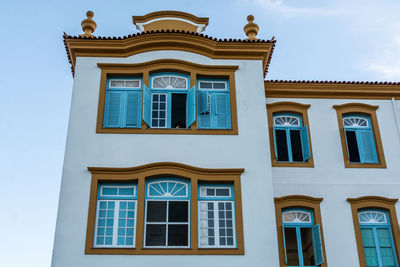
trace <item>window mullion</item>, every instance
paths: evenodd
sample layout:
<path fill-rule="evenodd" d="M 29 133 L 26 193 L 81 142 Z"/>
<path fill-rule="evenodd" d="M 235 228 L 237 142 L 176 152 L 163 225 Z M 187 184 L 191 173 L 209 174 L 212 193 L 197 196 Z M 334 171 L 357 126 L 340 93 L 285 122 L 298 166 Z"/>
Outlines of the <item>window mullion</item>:
<path fill-rule="evenodd" d="M 382 257 L 381 254 L 380 249 L 380 245 L 378 236 L 377 231 L 377 227 L 374 226 L 373 228 L 372 226 L 374 238 L 374 242 L 377 255 L 377 259 L 378 261 L 379 267 L 383 267 Z"/>
<path fill-rule="evenodd" d="M 213 201 L 214 209 L 214 221 L 215 229 L 214 229 L 215 245 L 218 247 L 222 246 L 220 245 L 219 230 L 219 225 L 218 210 L 218 203 L 217 201 Z"/>
<path fill-rule="evenodd" d="M 290 130 L 289 129 L 285 129 L 287 142 L 287 146 L 288 154 L 289 162 L 293 162 L 293 158 L 291 144 L 290 134 Z"/>
<path fill-rule="evenodd" d="M 362 140 L 360 135 L 360 131 L 356 129 L 354 130 L 356 135 L 357 145 L 359 151 L 360 163 L 365 163 L 364 148 L 363 150 Z"/>
<path fill-rule="evenodd" d="M 166 234 L 166 239 L 165 239 L 166 241 L 165 246 L 168 247 L 168 233 L 169 229 L 168 231 L 169 221 L 169 200 L 166 200 L 166 231 L 165 236 Z"/>
<path fill-rule="evenodd" d="M 119 218 L 120 200 L 115 200 L 114 216 L 113 221 L 114 219 L 113 230 L 113 236 L 112 245 L 115 246 L 117 245 L 118 229 Z"/>

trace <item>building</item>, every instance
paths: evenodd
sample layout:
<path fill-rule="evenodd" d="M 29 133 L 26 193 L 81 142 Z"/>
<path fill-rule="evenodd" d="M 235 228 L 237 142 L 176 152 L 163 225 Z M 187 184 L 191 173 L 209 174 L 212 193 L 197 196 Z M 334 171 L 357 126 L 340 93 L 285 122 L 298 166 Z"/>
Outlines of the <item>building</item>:
<path fill-rule="evenodd" d="M 140 34 L 109 38 L 92 36 L 96 26 L 91 11 L 82 23 L 84 35 L 63 37 L 74 76 L 73 92 L 52 263 L 52 267 L 89 266 L 283 266 L 325 266 L 342 267 L 371 266 L 399 266 L 400 240 L 398 217 L 400 207 L 397 200 L 400 195 L 400 144 L 399 107 L 400 83 L 352 82 L 274 81 L 265 79 L 276 40 L 257 40 L 258 27 L 250 15 L 244 29 L 248 38 L 244 40 L 220 40 L 202 34 L 208 24 L 208 19 L 181 12 L 163 11 L 132 18 Z"/>

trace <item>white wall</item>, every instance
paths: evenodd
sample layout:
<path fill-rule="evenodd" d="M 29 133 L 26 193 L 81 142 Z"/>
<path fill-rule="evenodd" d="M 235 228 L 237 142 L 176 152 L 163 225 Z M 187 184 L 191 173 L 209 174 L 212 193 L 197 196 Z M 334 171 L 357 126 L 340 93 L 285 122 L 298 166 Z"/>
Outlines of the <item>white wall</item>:
<path fill-rule="evenodd" d="M 276 231 L 273 201 L 272 179 L 269 154 L 262 65 L 261 61 L 229 60 L 215 60 L 191 53 L 176 51 L 159 51 L 139 54 L 128 58 L 77 58 L 70 117 L 57 222 L 52 267 L 86 266 L 116 266 L 120 267 L 129 266 L 187 266 L 278 266 Z M 84 255 L 89 195 L 91 176 L 87 169 L 88 166 L 105 167 L 128 167 L 163 161 L 177 162 L 205 168 L 245 168 L 242 178 L 242 192 L 245 256 L 171 256 L 109 255 Z M 100 78 L 100 71 L 96 63 L 138 63 L 164 58 L 180 59 L 200 64 L 220 65 L 240 65 L 236 75 L 236 92 L 239 135 L 214 136 L 206 135 L 155 135 L 133 134 L 96 134 L 96 125 Z"/>
<path fill-rule="evenodd" d="M 396 124 L 395 114 L 391 100 L 354 100 L 332 99 L 267 99 L 267 103 L 286 101 L 296 102 L 311 105 L 308 111 L 310 132 L 314 161 L 314 168 L 272 168 L 274 193 L 277 197 L 296 194 L 320 197 L 324 199 L 321 205 L 322 220 L 327 254 L 327 262 L 329 266 L 338 266 L 355 267 L 359 264 L 350 205 L 345 198 L 375 195 L 390 198 L 400 198 L 400 136 Z M 387 169 L 359 168 L 345 168 L 336 112 L 332 106 L 353 102 L 358 102 L 380 106 L 376 112 L 387 166 Z M 400 214 L 400 204 L 396 205 L 397 214 Z"/>

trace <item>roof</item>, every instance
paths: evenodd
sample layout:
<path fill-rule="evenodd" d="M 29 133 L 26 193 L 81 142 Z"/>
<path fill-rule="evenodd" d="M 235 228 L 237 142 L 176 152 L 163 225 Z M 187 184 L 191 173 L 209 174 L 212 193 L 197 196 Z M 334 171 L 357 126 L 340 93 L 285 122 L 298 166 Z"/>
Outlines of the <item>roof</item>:
<path fill-rule="evenodd" d="M 257 59 L 263 57 L 265 75 L 267 73 L 269 64 L 276 41 L 273 37 L 271 40 L 264 40 L 260 39 L 256 40 L 236 39 L 220 39 L 199 33 L 179 30 L 158 30 L 142 32 L 121 37 L 112 37 L 100 36 L 92 37 L 72 36 L 64 33 L 63 37 L 68 59 L 71 64 L 72 73 L 74 73 L 74 68 L 76 56 L 127 56 L 144 51 L 165 49 L 173 50 L 194 51 L 213 58 L 248 58 Z"/>

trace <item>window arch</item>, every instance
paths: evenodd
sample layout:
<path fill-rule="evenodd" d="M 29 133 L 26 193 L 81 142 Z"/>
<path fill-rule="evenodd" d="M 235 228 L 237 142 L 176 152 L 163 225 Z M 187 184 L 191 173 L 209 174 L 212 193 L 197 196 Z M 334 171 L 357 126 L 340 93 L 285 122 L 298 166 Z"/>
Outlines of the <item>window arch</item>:
<path fill-rule="evenodd" d="M 276 102 L 278 103 L 267 104 L 270 139 L 272 166 L 277 167 L 313 167 L 313 162 L 310 138 L 309 133 L 307 109 L 311 106 L 293 102 Z"/>
<path fill-rule="evenodd" d="M 185 75 L 180 75 L 172 73 L 166 73 L 168 74 L 162 73 L 164 74 L 154 74 L 151 79 L 151 88 L 156 89 L 188 89 L 189 81 L 188 77 Z"/>
<path fill-rule="evenodd" d="M 379 107 L 361 103 L 347 103 L 345 104 L 332 106 L 336 109 L 342 146 L 345 167 L 350 168 L 386 168 L 386 165 L 377 120 L 376 111 Z"/>

